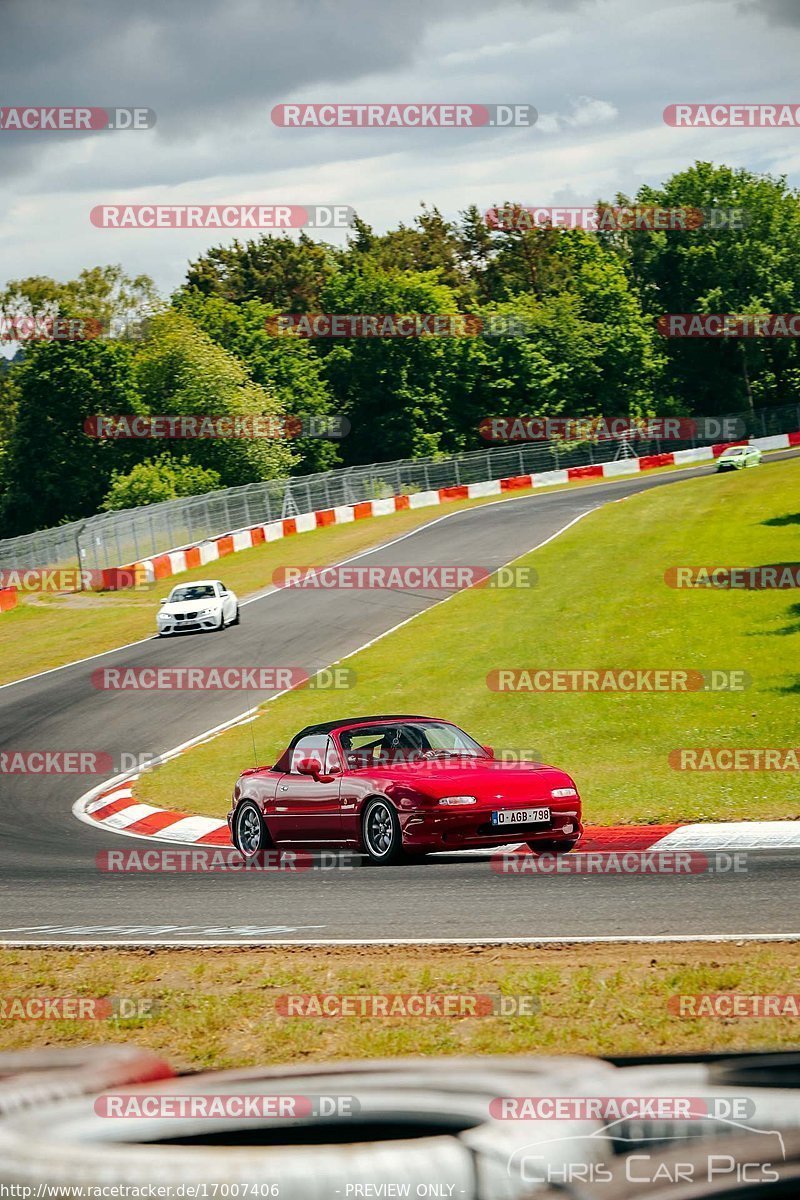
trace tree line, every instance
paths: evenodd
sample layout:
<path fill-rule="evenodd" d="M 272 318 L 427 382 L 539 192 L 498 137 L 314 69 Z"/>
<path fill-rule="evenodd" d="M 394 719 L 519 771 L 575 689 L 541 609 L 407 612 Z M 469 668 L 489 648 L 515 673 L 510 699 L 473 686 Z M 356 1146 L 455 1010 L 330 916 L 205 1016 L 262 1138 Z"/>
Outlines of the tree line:
<path fill-rule="evenodd" d="M 425 205 L 413 221 L 379 235 L 357 217 L 346 247 L 300 238 L 264 236 L 213 248 L 189 265 L 184 283 L 164 302 L 147 276 L 128 277 L 119 266 L 90 268 L 65 284 L 43 276 L 11 281 L 0 293 L 0 314 L 59 314 L 98 322 L 105 334 L 82 341 L 30 340 L 0 372 L 0 536 L 7 537 L 94 514 L 294 473 L 407 457 L 447 455 L 484 446 L 477 427 L 485 416 L 630 416 L 715 415 L 799 401 L 800 361 L 792 338 L 669 340 L 656 327 L 663 313 L 784 313 L 798 311 L 800 290 L 800 203 L 785 179 L 699 161 L 662 185 L 597 205 L 737 211 L 743 219 L 733 226 L 706 221 L 685 230 L 618 228 L 583 229 L 493 222 L 473 206 L 451 221 Z M 298 436 L 280 440 L 108 441 L 86 437 L 84 421 L 98 414 L 281 415 L 305 420 L 344 416 L 351 431 L 339 441 Z M 286 313 L 470 314 L 501 328 L 504 319 L 525 330 L 517 336 L 316 339 L 275 332 L 275 318 Z"/>

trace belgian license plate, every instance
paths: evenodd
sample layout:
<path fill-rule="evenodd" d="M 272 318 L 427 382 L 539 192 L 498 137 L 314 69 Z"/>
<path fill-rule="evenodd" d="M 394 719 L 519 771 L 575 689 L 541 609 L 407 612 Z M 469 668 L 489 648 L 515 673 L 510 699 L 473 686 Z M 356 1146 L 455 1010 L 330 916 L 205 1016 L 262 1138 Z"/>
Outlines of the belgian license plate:
<path fill-rule="evenodd" d="M 538 808 L 507 809 L 491 812 L 491 823 L 496 826 L 505 825 L 540 823 L 549 823 L 551 819 L 551 809 L 543 807 Z"/>

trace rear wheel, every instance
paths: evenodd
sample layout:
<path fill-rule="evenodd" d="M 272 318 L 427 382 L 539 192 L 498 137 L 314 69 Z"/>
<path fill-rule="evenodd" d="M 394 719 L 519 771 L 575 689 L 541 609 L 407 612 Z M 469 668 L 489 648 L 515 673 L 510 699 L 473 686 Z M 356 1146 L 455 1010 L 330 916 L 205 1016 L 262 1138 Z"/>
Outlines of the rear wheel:
<path fill-rule="evenodd" d="M 233 842 L 237 849 L 247 858 L 251 858 L 266 848 L 268 841 L 267 831 L 259 808 L 253 801 L 247 800 L 240 805 L 236 812 L 233 824 Z"/>
<path fill-rule="evenodd" d="M 393 863 L 403 859 L 402 838 L 399 820 L 396 811 L 388 801 L 376 798 L 368 802 L 365 808 L 362 821 L 362 834 L 365 851 L 373 863 Z"/>

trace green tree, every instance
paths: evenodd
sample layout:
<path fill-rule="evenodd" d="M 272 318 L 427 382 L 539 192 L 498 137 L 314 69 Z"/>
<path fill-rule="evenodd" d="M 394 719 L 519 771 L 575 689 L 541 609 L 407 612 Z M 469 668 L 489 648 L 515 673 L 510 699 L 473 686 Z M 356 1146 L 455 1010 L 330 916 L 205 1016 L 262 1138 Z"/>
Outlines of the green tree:
<path fill-rule="evenodd" d="M 251 378 L 272 395 L 283 412 L 302 419 L 319 419 L 333 413 L 333 398 L 323 374 L 322 362 L 314 347 L 308 340 L 291 336 L 277 336 L 267 330 L 267 319 L 278 314 L 274 308 L 254 300 L 237 305 L 214 296 L 208 297 L 193 291 L 184 293 L 177 301 L 180 311 L 186 314 L 216 343 L 234 355 L 245 365 Z M 316 437 L 299 437 L 292 440 L 292 450 L 298 457 L 293 469 L 295 473 L 311 473 L 329 470 L 341 463 L 338 442 Z"/>
<path fill-rule="evenodd" d="M 11 281 L 0 293 L 0 309 L 8 314 L 31 315 L 41 314 L 88 318 L 98 321 L 106 332 L 113 336 L 129 339 L 141 336 L 146 320 L 162 306 L 152 279 L 144 274 L 132 278 L 126 275 L 119 264 L 82 270 L 76 279 L 63 283 L 42 275 Z"/>
<path fill-rule="evenodd" d="M 673 176 L 660 188 L 641 187 L 633 201 L 618 196 L 620 203 L 740 211 L 744 228 L 715 228 L 707 222 L 685 232 L 629 233 L 611 235 L 653 322 L 664 313 L 795 313 L 800 305 L 800 205 L 798 192 L 788 187 L 785 179 L 700 161 Z M 692 406 L 691 412 L 712 414 L 796 401 L 800 393 L 800 352 L 795 339 L 663 339 L 667 365 L 666 387 Z"/>
<path fill-rule="evenodd" d="M 320 344 L 326 377 L 330 383 L 338 408 L 353 424 L 342 450 L 348 464 L 435 454 L 452 449 L 456 424 L 452 410 L 460 339 L 425 335 L 407 338 L 357 338 Z M 364 314 L 457 314 L 458 304 L 451 290 L 437 281 L 436 273 L 383 270 L 369 261 L 334 275 L 323 293 L 323 312 Z"/>
<path fill-rule="evenodd" d="M 127 344 L 99 340 L 73 343 L 38 343 L 28 346 L 23 362 L 12 370 L 7 380 L 14 389 L 17 409 L 7 441 L 0 486 L 0 523 L 5 537 L 95 514 L 103 500 L 114 468 L 127 470 L 141 454 L 141 444 L 102 441 L 87 435 L 83 426 L 87 418 L 110 413 L 141 413 L 143 409 L 133 379 L 132 352 Z"/>
<path fill-rule="evenodd" d="M 321 290 L 335 269 L 336 256 L 332 248 L 301 233 L 298 239 L 265 235 L 245 243 L 235 240 L 231 245 L 212 248 L 191 264 L 187 273 L 186 288 L 208 296 L 214 296 L 239 304 L 253 299 L 275 306 L 278 311 L 304 312 L 318 310 Z"/>
<path fill-rule="evenodd" d="M 274 395 L 252 380 L 245 367 L 236 357 L 219 345 L 185 314 L 171 310 L 152 319 L 147 340 L 138 348 L 134 362 L 134 379 L 147 411 L 154 415 L 215 415 L 282 416 L 282 410 Z M 228 439 L 199 439 L 181 442 L 181 448 L 195 463 L 217 472 L 224 486 L 232 486 L 287 475 L 297 459 L 284 440 L 232 438 Z"/>
<path fill-rule="evenodd" d="M 199 495 L 220 488 L 221 482 L 218 472 L 198 466 L 188 455 L 176 458 L 166 452 L 155 458 L 137 464 L 126 473 L 113 471 L 110 488 L 101 507 L 106 511 L 132 508 L 174 499 Z"/>

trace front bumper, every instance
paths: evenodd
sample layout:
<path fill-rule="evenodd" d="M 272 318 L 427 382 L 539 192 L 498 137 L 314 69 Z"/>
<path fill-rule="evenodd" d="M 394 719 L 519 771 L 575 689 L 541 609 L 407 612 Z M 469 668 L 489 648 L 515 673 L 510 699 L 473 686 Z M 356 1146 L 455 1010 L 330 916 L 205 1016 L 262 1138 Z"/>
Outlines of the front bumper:
<path fill-rule="evenodd" d="M 551 819 L 548 824 L 491 826 L 491 811 L 484 808 L 476 810 L 466 808 L 445 813 L 437 809 L 399 813 L 404 847 L 419 850 L 455 850 L 461 848 L 489 848 L 520 842 L 532 844 L 555 841 L 576 842 L 582 834 L 581 808 L 553 809 L 551 804 Z"/>
<path fill-rule="evenodd" d="M 163 620 L 159 619 L 157 623 L 158 633 L 165 634 L 209 630 L 215 629 L 219 626 L 220 614 L 212 614 L 204 618 L 180 619 L 176 617 L 169 617 Z"/>

